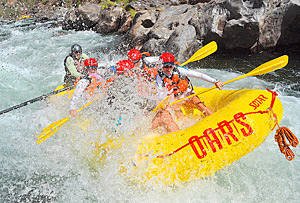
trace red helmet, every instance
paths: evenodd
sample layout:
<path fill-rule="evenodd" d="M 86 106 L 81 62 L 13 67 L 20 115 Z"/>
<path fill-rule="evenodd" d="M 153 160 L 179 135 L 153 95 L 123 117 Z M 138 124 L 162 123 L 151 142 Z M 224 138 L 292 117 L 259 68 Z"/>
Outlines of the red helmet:
<path fill-rule="evenodd" d="M 135 65 L 134 64 L 131 60 L 122 60 L 117 63 L 117 67 L 116 70 L 118 75 L 121 75 L 122 73 L 127 71 L 133 68 L 134 68 Z"/>
<path fill-rule="evenodd" d="M 164 53 L 162 54 L 161 54 L 160 58 L 162 61 L 163 65 L 168 65 L 166 64 L 173 65 L 174 65 L 175 61 L 175 58 L 173 54 L 169 53 Z"/>
<path fill-rule="evenodd" d="M 85 62 L 85 68 L 88 69 L 97 69 L 98 67 L 98 62 L 93 58 L 88 58 L 90 59 L 86 59 Z"/>
<path fill-rule="evenodd" d="M 128 54 L 128 59 L 135 63 L 139 61 L 138 60 L 142 59 L 141 58 L 141 54 L 139 50 L 137 49 L 132 49 L 128 52 L 127 56 Z"/>

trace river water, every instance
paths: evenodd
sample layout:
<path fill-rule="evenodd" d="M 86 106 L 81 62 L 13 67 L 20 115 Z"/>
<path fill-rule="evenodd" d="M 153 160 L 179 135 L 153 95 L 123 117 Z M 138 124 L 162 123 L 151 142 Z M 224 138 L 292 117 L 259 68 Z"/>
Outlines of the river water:
<path fill-rule="evenodd" d="M 34 103 L 0 116 L 1 133 L 0 138 L 0 202 L 31 202 L 35 201 L 60 202 L 300 202 L 300 148 L 293 148 L 296 158 L 290 162 L 281 154 L 275 141 L 273 132 L 262 145 L 244 157 L 209 177 L 204 178 L 175 187 L 153 186 L 135 184 L 125 179 L 119 171 L 118 166 L 112 163 L 98 168 L 92 162 L 91 148 L 87 140 L 79 139 L 88 136 L 97 136 L 97 132 L 105 127 L 105 115 L 98 118 L 98 127 L 91 125 L 92 130 L 76 129 L 77 118 L 64 125 L 61 130 L 46 141 L 39 145 L 35 142 L 35 135 L 48 125 L 68 115 L 68 103 L 64 100 L 59 100 L 52 102 L 48 100 Z M 72 44 L 79 43 L 90 57 L 96 58 L 101 66 L 109 66 L 126 57 L 113 51 L 120 37 L 116 36 L 104 36 L 88 31 L 81 32 L 69 31 L 64 31 L 59 27 L 51 29 L 51 22 L 42 24 L 32 23 L 29 19 L 15 22 L 0 24 L 0 111 L 52 91 L 62 83 L 64 73 L 63 62 Z M 257 77 L 249 77 L 227 85 L 225 89 L 257 88 L 262 89 L 268 88 L 277 92 L 284 108 L 284 116 L 280 125 L 288 127 L 296 135 L 300 138 L 300 90 L 299 86 L 300 66 L 300 54 L 295 51 L 291 53 L 260 53 L 256 55 L 212 55 L 189 67 L 210 75 L 223 81 L 231 79 L 248 72 L 261 64 L 284 54 L 288 54 L 290 58 L 288 65 L 284 68 L 272 73 Z M 209 87 L 205 82 L 193 80 L 194 85 Z"/>

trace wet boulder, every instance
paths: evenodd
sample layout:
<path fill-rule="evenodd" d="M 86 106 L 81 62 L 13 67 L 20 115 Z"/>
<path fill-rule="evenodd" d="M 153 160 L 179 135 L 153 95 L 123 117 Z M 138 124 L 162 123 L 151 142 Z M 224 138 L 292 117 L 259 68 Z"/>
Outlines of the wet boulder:
<path fill-rule="evenodd" d="M 184 5 L 174 6 L 165 9 L 160 12 L 156 22 L 154 24 L 148 34 L 148 39 L 142 47 L 143 50 L 147 50 L 151 52 L 156 55 L 160 54 L 166 51 L 174 53 L 178 56 L 181 57 L 185 55 L 191 51 L 191 47 L 200 46 L 196 39 L 196 32 L 194 27 L 189 25 L 189 22 L 196 13 L 197 9 L 189 5 L 185 4 Z"/>
<path fill-rule="evenodd" d="M 291 0 L 286 4 L 282 5 L 279 3 L 273 6 L 275 7 L 269 10 L 269 11 L 262 20 L 260 30 L 260 35 L 257 47 L 259 50 L 266 49 L 273 49 L 281 46 L 286 47 L 290 45 L 293 46 L 295 45 L 300 47 L 300 39 L 299 35 L 300 31 L 300 2 L 295 0 L 295 1 Z"/>
<path fill-rule="evenodd" d="M 97 25 L 95 27 L 95 31 L 98 33 L 106 34 L 113 33 L 117 32 L 127 20 L 125 19 L 129 17 L 124 9 L 120 7 L 113 7 L 107 9 L 101 10 L 98 21 Z"/>
<path fill-rule="evenodd" d="M 132 22 L 131 28 L 130 29 L 123 37 L 123 43 L 127 44 L 130 47 L 141 47 L 145 42 L 149 40 L 148 35 L 154 24 L 156 23 L 158 15 L 158 11 L 152 10 L 147 10 L 140 12 L 136 13 L 135 17 Z"/>
<path fill-rule="evenodd" d="M 93 30 L 94 28 L 98 23 L 100 18 L 100 14 L 102 10 L 102 7 L 96 4 L 87 4 L 78 8 L 74 8 L 68 11 L 64 18 L 62 28 L 65 30 Z"/>

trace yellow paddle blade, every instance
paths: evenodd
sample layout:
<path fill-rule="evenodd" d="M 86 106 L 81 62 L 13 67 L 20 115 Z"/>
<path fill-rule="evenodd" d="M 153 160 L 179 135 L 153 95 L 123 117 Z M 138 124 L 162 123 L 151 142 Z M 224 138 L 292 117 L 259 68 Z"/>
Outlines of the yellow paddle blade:
<path fill-rule="evenodd" d="M 238 77 L 234 79 L 230 80 L 226 82 L 223 83 L 226 84 L 227 84 L 241 79 L 249 76 L 253 76 L 265 74 L 277 70 L 286 66 L 288 62 L 288 56 L 286 55 L 284 55 L 282 56 L 267 62 L 263 64 L 246 74 Z"/>
<path fill-rule="evenodd" d="M 241 79 L 250 76 L 261 75 L 267 73 L 277 70 L 284 67 L 288 64 L 288 57 L 287 55 L 283 55 L 283 56 L 277 58 L 263 64 L 256 68 L 250 72 L 244 75 L 242 75 L 238 77 L 228 81 L 224 82 L 224 84 L 227 84 Z M 216 86 L 209 88 L 189 96 L 181 99 L 174 102 L 170 103 L 170 106 L 185 100 L 212 90 L 216 88 Z"/>
<path fill-rule="evenodd" d="M 192 57 L 185 62 L 180 65 L 183 66 L 191 62 L 197 61 L 202 59 L 213 53 L 217 50 L 217 43 L 214 41 L 213 41 L 199 49 Z"/>
<path fill-rule="evenodd" d="M 53 135 L 62 127 L 64 123 L 68 121 L 71 116 L 69 116 L 67 117 L 62 119 L 55 122 L 51 124 L 45 128 L 43 130 L 41 134 L 40 135 L 36 135 L 37 140 L 35 141 L 39 144 L 46 140 Z M 86 104 L 78 110 L 77 109 L 77 113 L 79 112 L 88 106 L 101 97 L 104 93 L 103 91 L 100 95 L 99 95 L 93 100 Z"/>
<path fill-rule="evenodd" d="M 277 58 L 263 64 L 258 67 L 247 74 L 249 75 L 251 74 L 252 76 L 256 75 L 260 75 L 274 71 L 286 66 L 288 63 L 288 57 L 287 55 L 283 55 L 283 56 Z"/>
<path fill-rule="evenodd" d="M 35 141 L 39 144 L 46 140 L 57 132 L 63 125 L 63 124 L 69 120 L 70 116 L 67 117 L 62 119 L 55 122 L 51 124 L 45 128 L 43 130 L 41 134 L 40 135 L 36 135 L 37 140 Z M 84 109 L 86 107 L 93 103 L 96 99 L 95 99 L 85 105 L 78 110 L 77 109 L 77 113 Z"/>
<path fill-rule="evenodd" d="M 39 144 L 46 140 L 54 134 L 62 127 L 65 122 L 69 120 L 70 116 L 69 116 L 65 118 L 64 118 L 53 123 L 42 130 L 42 134 L 41 132 L 40 134 L 35 136 L 37 138 L 36 142 Z"/>
<path fill-rule="evenodd" d="M 152 111 L 153 112 L 155 112 L 161 109 L 165 108 L 166 104 L 168 101 L 169 100 L 169 96 L 167 96 L 164 100 L 159 103 Z"/>

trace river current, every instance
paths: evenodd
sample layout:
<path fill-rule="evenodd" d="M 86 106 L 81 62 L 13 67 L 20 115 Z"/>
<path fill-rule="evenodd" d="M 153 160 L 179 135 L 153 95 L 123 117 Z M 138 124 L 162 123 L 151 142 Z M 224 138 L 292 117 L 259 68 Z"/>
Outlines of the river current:
<path fill-rule="evenodd" d="M 300 148 L 292 148 L 295 154 L 295 159 L 289 163 L 280 152 L 277 144 L 274 140 L 275 131 L 270 134 L 264 143 L 252 152 L 209 177 L 200 179 L 175 187 L 166 187 L 162 185 L 142 185 L 133 183 L 125 179 L 114 162 L 98 168 L 92 162 L 91 148 L 84 138 L 88 135 L 95 138 L 100 130 L 102 135 L 110 132 L 103 130 L 108 123 L 106 118 L 115 114 L 111 112 L 104 116 L 97 118 L 97 125 L 90 125 L 91 129 L 77 129 L 75 124 L 80 122 L 78 118 L 71 119 L 69 123 L 64 125 L 56 134 L 41 144 L 35 143 L 35 136 L 45 127 L 58 120 L 68 116 L 68 103 L 61 98 L 53 102 L 49 100 L 36 102 L 16 110 L 0 115 L 0 125 L 1 129 L 0 140 L 0 202 L 31 202 L 35 201 L 50 202 L 300 202 Z M 69 53 L 72 44 L 78 43 L 83 47 L 83 51 L 98 60 L 100 66 L 109 66 L 126 57 L 114 50 L 120 38 L 114 35 L 105 36 L 89 31 L 79 32 L 62 30 L 61 27 L 52 28 L 51 23 L 37 24 L 29 20 L 23 20 L 9 23 L 0 23 L 0 111 L 52 91 L 58 86 L 62 84 L 64 73 L 63 61 Z M 280 125 L 287 127 L 300 139 L 300 88 L 299 84 L 300 70 L 300 50 L 292 52 L 272 53 L 261 53 L 254 55 L 212 55 L 188 67 L 212 76 L 222 81 L 226 81 L 248 72 L 266 62 L 284 54 L 289 55 L 289 63 L 286 67 L 275 72 L 256 77 L 249 77 L 227 85 L 223 89 L 242 89 L 247 88 L 264 89 L 268 88 L 277 92 L 284 108 L 284 115 Z M 205 82 L 193 79 L 193 85 L 198 86 L 211 87 Z M 92 112 L 87 110 L 82 112 L 81 118 L 87 115 L 92 117 Z"/>

